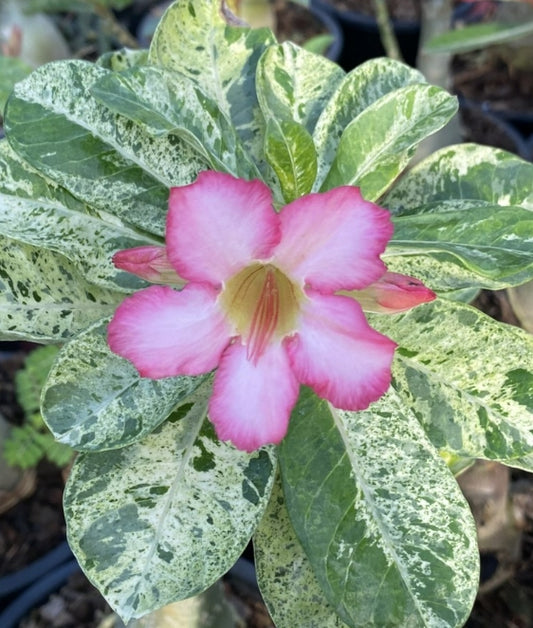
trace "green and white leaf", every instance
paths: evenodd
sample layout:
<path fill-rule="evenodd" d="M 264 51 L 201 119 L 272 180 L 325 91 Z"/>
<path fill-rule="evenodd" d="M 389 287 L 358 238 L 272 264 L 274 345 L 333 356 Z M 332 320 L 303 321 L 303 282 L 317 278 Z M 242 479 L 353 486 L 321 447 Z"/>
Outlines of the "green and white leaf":
<path fill-rule="evenodd" d="M 407 85 L 427 83 L 425 77 L 418 71 L 400 62 L 386 58 L 377 58 L 368 61 L 360 65 L 350 72 L 341 82 L 324 108 L 319 118 L 313 133 L 313 138 L 318 152 L 318 175 L 314 190 L 319 190 L 335 156 L 341 135 L 346 127 L 360 114 L 383 96 Z"/>
<path fill-rule="evenodd" d="M 493 289 L 500 289 L 522 283 L 533 277 L 533 212 L 520 207 L 492 205 L 481 202 L 471 202 L 467 205 L 462 201 L 452 201 L 437 201 L 429 205 L 417 208 L 415 212 L 394 218 L 394 235 L 388 247 L 386 257 L 399 255 L 431 257 L 438 261 L 463 267 L 476 276 L 475 285 Z M 441 273 L 436 273 L 435 277 L 442 279 Z"/>
<path fill-rule="evenodd" d="M 103 218 L 96 214 L 61 187 L 43 177 L 10 148 L 6 140 L 0 142 L 0 201 L 2 209 L 0 213 L 0 233 L 7 237 L 35 247 L 44 248 L 60 253 L 76 265 L 86 281 L 114 290 L 127 291 L 144 286 L 145 282 L 130 274 L 116 269 L 111 262 L 112 255 L 118 250 L 148 244 L 158 244 L 160 241 L 142 235 L 133 229 L 107 217 Z M 66 277 L 56 274 L 56 278 L 64 283 Z M 89 293 L 96 295 L 99 291 L 93 288 Z M 66 296 L 65 287 L 58 287 Z M 63 271 L 69 267 L 63 264 Z M 28 266 L 27 273 L 32 272 Z M 104 301 L 109 302 L 107 295 Z M 50 263 L 53 258 L 49 256 Z"/>
<path fill-rule="evenodd" d="M 232 122 L 246 149 L 253 157 L 256 163 L 260 163 L 263 157 L 264 122 L 258 107 L 255 84 L 256 68 L 258 60 L 267 47 L 276 42 L 269 29 L 251 29 L 227 25 L 221 15 L 219 3 L 208 0 L 184 0 L 171 5 L 160 21 L 152 39 L 149 54 L 149 63 L 183 74 L 196 83 L 203 94 L 216 103 L 224 115 Z"/>
<path fill-rule="evenodd" d="M 107 321 L 100 321 L 79 335 L 63 348 L 50 373 L 42 394 L 42 411 L 44 419 L 58 440 L 82 451 L 94 451 L 114 449 L 123 447 L 144 437 L 165 420 L 177 406 L 183 407 L 190 403 L 191 394 L 209 377 L 178 377 L 155 380 L 141 377 L 131 363 L 111 352 L 107 344 Z"/>
<path fill-rule="evenodd" d="M 244 550 L 267 504 L 275 474 L 274 449 L 262 449 L 250 455 L 218 440 L 205 417 L 209 387 L 198 389 L 187 408 L 183 407 L 143 441 L 117 451 L 82 454 L 76 460 L 67 484 L 64 501 L 69 543 L 86 574 L 125 622 L 168 604 L 194 595 L 206 589 L 229 569 Z"/>
<path fill-rule="evenodd" d="M 362 412 L 338 411 L 306 389 L 292 414 L 288 434 L 278 449 L 284 492 L 290 519 L 324 593 L 343 621 L 352 627 L 374 626 L 451 627 L 462 626 L 470 611 L 478 586 L 478 552 L 475 525 L 468 505 L 451 473 L 428 439 L 414 415 L 393 390 Z"/>
<path fill-rule="evenodd" d="M 37 246 L 31 246 L 0 236 L 0 340 L 25 340 L 43 343 L 55 343 L 64 342 L 97 320 L 112 313 L 124 295 L 88 283 L 70 261 L 62 256 Z"/>
<path fill-rule="evenodd" d="M 333 163 L 321 187 L 323 191 L 342 185 L 360 185 L 364 197 L 369 200 L 376 200 L 384 193 L 406 166 L 412 156 L 419 142 L 445 125 L 457 110 L 457 100 L 443 89 L 433 86 L 420 84 L 406 86 L 386 94 L 359 114 L 346 128 L 342 134 Z"/>
<path fill-rule="evenodd" d="M 533 165 L 510 153 L 499 149 L 475 144 L 462 144 L 441 149 L 416 166 L 406 174 L 382 200 L 383 204 L 396 214 L 414 213 L 418 207 L 423 207 L 428 204 L 455 199 L 484 201 L 494 205 L 514 205 L 533 210 Z"/>
<path fill-rule="evenodd" d="M 268 161 L 279 180 L 284 201 L 288 203 L 310 192 L 316 176 L 317 166 L 315 148 L 310 134 L 301 124 L 291 121 L 278 121 L 273 117 L 268 119 L 265 141 L 265 153 Z"/>
<path fill-rule="evenodd" d="M 260 59 L 257 69 L 257 95 L 263 113 L 267 119 L 271 117 L 283 122 L 290 121 L 300 124 L 311 134 L 314 130 L 317 120 L 324 107 L 345 75 L 344 71 L 337 65 L 324 57 L 307 51 L 291 42 L 286 42 L 276 46 L 270 46 Z"/>
<path fill-rule="evenodd" d="M 90 86 L 109 72 L 105 69 L 82 61 L 65 61 L 46 65 L 32 73 L 28 78 L 18 84 L 6 108 L 5 128 L 10 143 L 15 150 L 35 168 L 70 191 L 75 196 L 100 212 L 105 212 L 148 232 L 163 235 L 167 209 L 168 187 L 190 183 L 199 171 L 206 168 L 205 162 L 178 137 L 153 138 L 138 126 L 116 115 L 96 101 L 90 94 Z"/>
<path fill-rule="evenodd" d="M 235 176 L 249 179 L 258 178 L 260 174 L 256 167 L 244 150 L 234 128 L 215 102 L 205 95 L 192 80 L 183 75 L 160 68 L 150 66 L 136 68 L 120 73 L 109 73 L 92 85 L 91 94 L 101 103 L 114 112 L 123 116 L 142 126 L 147 132 L 156 136 L 174 134 L 190 145 L 215 170 L 229 172 Z"/>
<path fill-rule="evenodd" d="M 12 90 L 15 83 L 23 79 L 31 72 L 32 68 L 18 57 L 5 56 L 0 54 L 0 115 L 1 115 L 9 95 Z"/>
<path fill-rule="evenodd" d="M 142 66 L 146 65 L 148 61 L 148 50 L 144 49 L 136 50 L 128 48 L 123 48 L 119 50 L 113 50 L 103 54 L 103 55 L 96 60 L 96 64 L 108 70 L 115 72 L 125 71 L 133 67 Z"/>
<path fill-rule="evenodd" d="M 346 626 L 327 601 L 320 587 L 305 553 L 296 536 L 286 509 L 281 483 L 279 479 L 274 485 L 268 506 L 253 537 L 254 559 L 259 587 L 264 601 L 277 628 L 294 628 L 301 625 L 307 628 L 342 628 Z"/>
<path fill-rule="evenodd" d="M 533 337 L 520 329 L 496 322 L 474 308 L 465 304 L 437 301 L 414 309 L 405 314 L 394 316 L 371 316 L 371 325 L 399 343 L 393 370 L 393 386 L 407 407 L 411 407 L 435 447 L 447 453 L 466 457 L 496 460 L 511 466 L 533 471 Z"/>

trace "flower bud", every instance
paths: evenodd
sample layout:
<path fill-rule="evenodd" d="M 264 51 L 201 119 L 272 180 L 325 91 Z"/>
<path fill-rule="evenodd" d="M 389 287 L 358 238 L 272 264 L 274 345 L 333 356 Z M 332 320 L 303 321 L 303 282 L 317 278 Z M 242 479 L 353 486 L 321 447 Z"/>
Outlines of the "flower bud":
<path fill-rule="evenodd" d="M 363 290 L 350 292 L 349 295 L 359 302 L 364 311 L 371 312 L 392 314 L 405 311 L 424 303 L 432 301 L 436 298 L 436 294 L 428 288 L 418 279 L 398 273 L 386 272 L 378 280 Z"/>
<path fill-rule="evenodd" d="M 183 285 L 184 281 L 178 275 L 168 259 L 165 246 L 144 246 L 118 251 L 113 257 L 114 266 L 120 269 L 136 275 L 153 283 L 161 283 L 175 285 Z"/>

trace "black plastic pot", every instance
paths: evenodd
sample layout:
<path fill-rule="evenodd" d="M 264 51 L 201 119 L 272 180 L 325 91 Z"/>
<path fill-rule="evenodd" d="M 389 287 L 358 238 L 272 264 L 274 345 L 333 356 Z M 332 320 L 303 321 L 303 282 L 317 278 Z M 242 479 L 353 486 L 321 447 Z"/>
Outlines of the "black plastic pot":
<path fill-rule="evenodd" d="M 344 40 L 342 51 L 339 58 L 339 63 L 347 72 L 369 59 L 386 55 L 382 44 L 377 23 L 374 18 L 357 12 L 341 10 L 328 0 L 311 0 L 311 7 L 328 14 L 341 28 Z M 391 20 L 404 60 L 410 65 L 415 66 L 417 57 L 420 37 L 420 23 L 415 21 L 409 21 Z"/>
<path fill-rule="evenodd" d="M 28 588 L 11 602 L 0 614 L 0 626 L 3 628 L 17 628 L 21 619 L 29 613 L 34 608 L 44 601 L 55 591 L 65 584 L 69 576 L 77 570 L 79 570 L 79 566 L 76 560 L 71 560 L 54 568 L 37 580 Z"/>
<path fill-rule="evenodd" d="M 494 146 L 514 153 L 526 160 L 531 160 L 532 156 L 531 143 L 529 145 L 520 132 L 507 120 L 494 114 L 491 109 L 460 97 L 460 110 L 462 122 L 466 133 L 465 140 L 481 144 Z"/>

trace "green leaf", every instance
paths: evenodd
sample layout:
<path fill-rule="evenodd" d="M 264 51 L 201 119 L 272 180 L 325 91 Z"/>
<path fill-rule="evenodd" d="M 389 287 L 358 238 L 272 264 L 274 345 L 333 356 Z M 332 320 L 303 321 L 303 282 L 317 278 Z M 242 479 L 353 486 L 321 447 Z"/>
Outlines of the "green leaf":
<path fill-rule="evenodd" d="M 510 23 L 494 21 L 489 23 L 467 25 L 461 28 L 449 31 L 432 38 L 425 44 L 424 49 L 430 53 L 449 53 L 453 54 L 471 51 L 493 45 L 515 40 L 533 33 L 533 21 L 529 20 L 524 23 Z"/>
<path fill-rule="evenodd" d="M 335 40 L 334 36 L 330 34 L 323 34 L 314 36 L 304 42 L 302 46 L 305 50 L 314 53 L 314 54 L 325 55 L 331 45 Z"/>
<path fill-rule="evenodd" d="M 119 50 L 113 50 L 103 54 L 103 55 L 96 60 L 96 64 L 108 70 L 115 72 L 125 71 L 133 67 L 142 66 L 146 65 L 148 61 L 148 50 L 143 49 L 137 50 L 127 48 L 123 48 Z"/>
<path fill-rule="evenodd" d="M 447 453 L 464 457 L 496 460 L 511 466 L 533 470 L 533 337 L 522 330 L 497 322 L 470 306 L 444 301 L 437 301 L 414 309 L 405 314 L 394 316 L 371 316 L 371 325 L 399 343 L 393 370 L 394 377 L 393 386 L 407 406 L 411 407 L 435 447 Z"/>
<path fill-rule="evenodd" d="M 79 455 L 66 486 L 64 501 L 69 543 L 88 577 L 99 589 L 125 622 L 175 601 L 192 596 L 206 589 L 232 566 L 247 544 L 268 501 L 275 473 L 274 449 L 263 449 L 250 455 L 217 440 L 211 425 L 205 418 L 209 388 L 198 389 L 187 407 L 178 412 L 143 441 L 117 451 Z"/>
<path fill-rule="evenodd" d="M 59 350 L 58 346 L 47 346 L 35 349 L 26 357 L 23 367 L 16 372 L 15 377 L 15 381 L 17 400 L 27 417 L 39 412 L 41 392 L 46 379 Z"/>
<path fill-rule="evenodd" d="M 319 116 L 345 74 L 339 66 L 323 57 L 309 52 L 290 42 L 286 42 L 280 45 L 269 47 L 260 59 L 257 70 L 257 87 L 259 103 L 265 117 L 272 117 L 280 121 L 294 121 L 303 126 L 311 134 Z"/>
<path fill-rule="evenodd" d="M 0 55 L 0 115 L 3 110 L 9 95 L 12 90 L 15 83 L 23 79 L 32 71 L 31 67 L 17 57 L 15 57 Z"/>
<path fill-rule="evenodd" d="M 186 142 L 209 163 L 212 169 L 229 172 L 235 176 L 250 179 L 260 177 L 259 172 L 243 148 L 234 128 L 214 101 L 204 95 L 193 81 L 182 75 L 161 68 L 151 67 L 139 67 L 117 74 L 108 74 L 92 85 L 91 94 L 109 109 L 141 125 L 147 132 L 156 136 L 174 134 Z"/>
<path fill-rule="evenodd" d="M 381 196 L 406 166 L 412 156 L 419 142 L 442 127 L 458 109 L 456 99 L 440 88 L 427 85 L 409 85 L 387 94 L 368 107 L 353 120 L 343 132 L 334 161 L 321 188 L 327 190 L 340 185 L 357 185 L 361 187 L 363 196 L 369 200 L 375 200 Z"/>
<path fill-rule="evenodd" d="M 112 214 L 127 223 L 159 236 L 164 233 L 169 186 L 190 183 L 205 164 L 192 150 L 177 137 L 153 138 L 136 125 L 114 114 L 99 103 L 90 94 L 90 86 L 109 72 L 105 69 L 82 61 L 62 61 L 43 66 L 17 85 L 6 107 L 5 129 L 9 141 L 13 148 L 36 169 L 71 192 L 75 196 L 100 212 Z"/>
<path fill-rule="evenodd" d="M 277 628 L 294 628 L 301 625 L 307 628 L 342 628 L 346 626 L 326 600 L 303 549 L 295 535 L 285 504 L 281 483 L 277 481 L 274 485 L 268 506 L 253 537 L 254 549 L 254 559 L 259 587 L 270 614 Z"/>
<path fill-rule="evenodd" d="M 476 284 L 486 288 L 499 289 L 522 283 L 533 276 L 533 212 L 519 207 L 492 205 L 474 202 L 466 206 L 464 202 L 442 201 L 417 208 L 417 213 L 394 218 L 394 235 L 388 247 L 386 257 L 398 255 L 414 255 L 423 257 L 422 264 L 429 257 L 466 267 L 472 273 L 478 277 Z"/>
<path fill-rule="evenodd" d="M 324 108 L 319 118 L 313 133 L 313 138 L 318 152 L 318 177 L 313 191 L 319 190 L 335 156 L 342 133 L 349 123 L 370 106 L 385 95 L 407 85 L 427 83 L 424 77 L 420 72 L 400 62 L 386 58 L 379 58 L 370 60 L 362 64 L 346 75 Z"/>
<path fill-rule="evenodd" d="M 416 213 L 418 208 L 428 204 L 456 199 L 484 201 L 493 205 L 514 205 L 533 210 L 533 192 L 531 184 L 533 180 L 533 165 L 510 153 L 495 148 L 473 144 L 461 144 L 439 150 L 409 171 L 381 201 L 395 214 Z"/>
<path fill-rule="evenodd" d="M 107 321 L 97 323 L 71 341 L 62 349 L 50 373 L 42 394 L 42 411 L 44 419 L 58 440 L 82 451 L 106 450 L 123 447 L 142 438 L 160 424 L 177 406 L 186 407 L 192 394 L 208 377 L 178 377 L 155 380 L 141 377 L 131 363 L 111 352 L 107 344 Z"/>
<path fill-rule="evenodd" d="M 302 395 L 291 417 L 288 434 L 280 446 L 279 457 L 287 508 L 294 528 L 324 593 L 343 621 L 352 627 L 375 626 L 449 627 L 462 626 L 468 616 L 477 590 L 478 554 L 475 525 L 468 505 L 452 475 L 425 435 L 415 417 L 392 390 L 363 413 L 337 411 L 307 390 Z"/>
<path fill-rule="evenodd" d="M 268 120 L 265 142 L 265 151 L 267 159 L 279 179 L 283 196 L 286 204 L 310 192 L 316 175 L 316 153 L 312 139 L 306 128 L 296 122 L 288 121 L 278 122 L 274 117 Z"/>
<path fill-rule="evenodd" d="M 65 190 L 40 175 L 11 149 L 5 140 L 0 145 L 0 201 L 2 205 L 0 216 L 0 234 L 40 249 L 49 249 L 66 257 L 80 269 L 86 281 L 114 290 L 128 291 L 146 285 L 144 281 L 128 273 L 116 269 L 112 263 L 112 256 L 118 250 L 149 244 L 159 244 L 159 240 L 143 236 L 131 228 L 117 223 L 116 219 L 97 215 Z M 12 278 L 33 282 L 32 271 L 29 267 L 24 276 L 15 268 Z M 74 295 L 83 293 L 80 287 L 71 286 Z M 56 272 L 55 278 L 63 283 L 66 279 Z M 67 296 L 69 287 L 64 286 L 60 289 Z M 105 301 L 109 302 L 109 297 L 102 291 Z M 62 264 L 63 270 L 69 267 Z"/>
<path fill-rule="evenodd" d="M 64 342 L 97 320 L 112 313 L 124 295 L 88 283 L 72 263 L 60 255 L 39 247 L 22 244 L 0 236 L 0 340 L 25 340 L 43 343 Z"/>
<path fill-rule="evenodd" d="M 258 107 L 255 85 L 256 67 L 259 58 L 266 48 L 275 41 L 269 29 L 252 29 L 228 26 L 222 19 L 219 2 L 184 0 L 172 4 L 163 16 L 154 34 L 149 51 L 149 64 L 161 66 L 184 75 L 195 82 L 203 93 L 218 105 L 223 114 L 232 122 L 246 149 L 254 158 L 257 164 L 261 162 L 263 155 L 264 122 Z"/>

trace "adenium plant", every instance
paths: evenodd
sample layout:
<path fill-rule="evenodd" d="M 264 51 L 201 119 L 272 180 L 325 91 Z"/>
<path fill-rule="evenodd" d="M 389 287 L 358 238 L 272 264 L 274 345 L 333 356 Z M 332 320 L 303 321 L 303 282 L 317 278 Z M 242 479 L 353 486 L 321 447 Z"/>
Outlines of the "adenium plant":
<path fill-rule="evenodd" d="M 252 538 L 260 590 L 277 626 L 316 628 L 348 626 L 462 626 L 477 592 L 479 556 L 472 514 L 453 475 L 478 457 L 533 471 L 533 341 L 525 332 L 495 322 L 468 304 L 480 288 L 501 289 L 533 278 L 533 166 L 504 151 L 468 144 L 449 147 L 407 170 L 418 143 L 445 124 L 456 111 L 456 98 L 428 83 L 418 71 L 388 59 L 373 59 L 347 74 L 335 64 L 289 43 L 279 45 L 270 31 L 229 25 L 217 1 L 177 0 L 164 14 L 148 51 L 110 53 L 96 63 L 61 61 L 41 67 L 15 86 L 4 111 L 6 138 L 0 142 L 0 326 L 3 338 L 62 344 L 42 394 L 42 414 L 58 440 L 79 450 L 64 497 L 69 542 L 85 572 L 125 621 L 204 591 L 233 565 Z"/>

